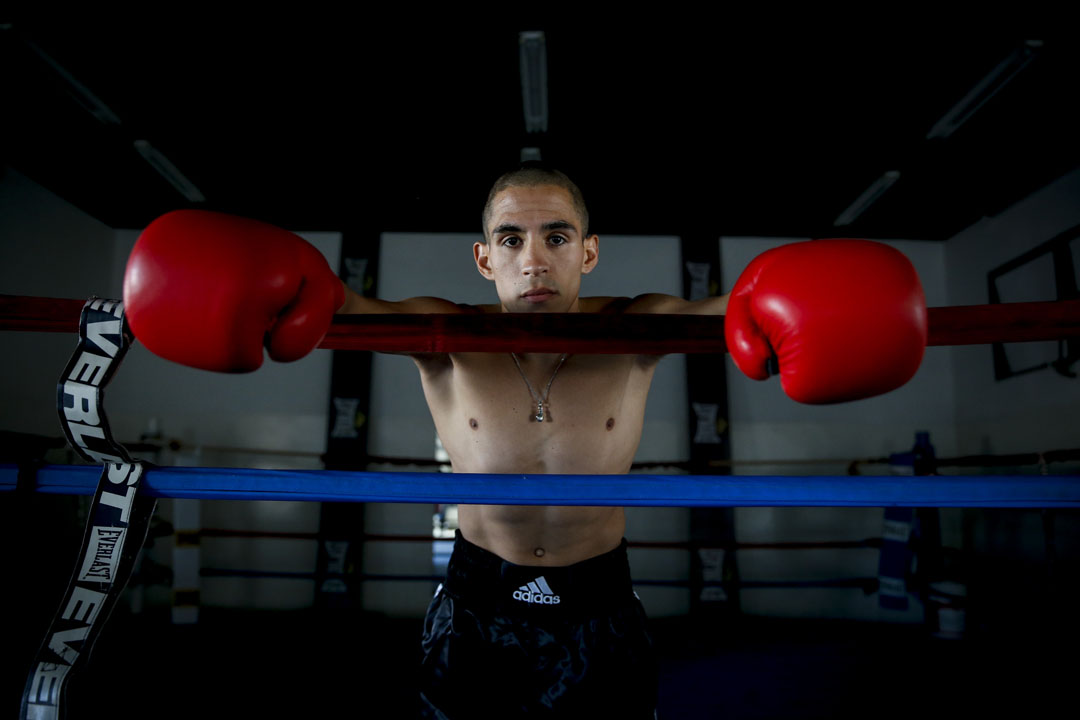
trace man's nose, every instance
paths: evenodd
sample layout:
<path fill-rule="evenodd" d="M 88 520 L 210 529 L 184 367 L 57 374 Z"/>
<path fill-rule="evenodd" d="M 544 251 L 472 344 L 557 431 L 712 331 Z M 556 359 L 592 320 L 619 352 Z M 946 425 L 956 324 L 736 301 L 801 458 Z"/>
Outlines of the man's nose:
<path fill-rule="evenodd" d="M 546 248 L 542 242 L 537 242 L 529 241 L 524 249 L 524 255 L 522 259 L 522 273 L 526 276 L 540 276 L 546 274 L 549 269 L 549 256 Z"/>

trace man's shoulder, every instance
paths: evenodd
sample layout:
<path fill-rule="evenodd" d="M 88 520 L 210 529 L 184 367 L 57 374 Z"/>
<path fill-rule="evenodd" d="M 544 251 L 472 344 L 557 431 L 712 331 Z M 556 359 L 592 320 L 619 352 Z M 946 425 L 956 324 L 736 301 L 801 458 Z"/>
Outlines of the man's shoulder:
<path fill-rule="evenodd" d="M 470 304 L 458 303 L 453 310 L 448 311 L 452 313 L 475 315 L 498 313 L 502 312 L 502 307 L 498 304 L 474 305 Z"/>
<path fill-rule="evenodd" d="M 587 297 L 579 299 L 579 308 L 582 312 L 591 313 L 614 314 L 624 313 L 630 306 L 633 302 L 634 298 L 624 297 Z"/>
<path fill-rule="evenodd" d="M 580 303 L 580 308 L 582 312 L 617 314 L 627 313 L 640 314 L 656 314 L 684 312 L 688 303 L 684 299 L 674 296 L 656 293 L 648 293 L 631 297 L 599 297 L 581 298 Z"/>

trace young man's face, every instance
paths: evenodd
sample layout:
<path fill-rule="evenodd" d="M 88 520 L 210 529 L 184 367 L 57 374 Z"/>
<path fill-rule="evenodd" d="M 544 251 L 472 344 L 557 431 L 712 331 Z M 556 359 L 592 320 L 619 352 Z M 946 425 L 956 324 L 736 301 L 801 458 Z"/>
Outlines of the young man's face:
<path fill-rule="evenodd" d="M 504 312 L 577 312 L 581 275 L 592 271 L 598 261 L 598 236 L 583 237 L 584 228 L 567 190 L 552 185 L 510 187 L 500 192 L 493 201 L 487 229 L 488 243 L 474 244 L 474 256 L 479 272 L 494 282 Z"/>

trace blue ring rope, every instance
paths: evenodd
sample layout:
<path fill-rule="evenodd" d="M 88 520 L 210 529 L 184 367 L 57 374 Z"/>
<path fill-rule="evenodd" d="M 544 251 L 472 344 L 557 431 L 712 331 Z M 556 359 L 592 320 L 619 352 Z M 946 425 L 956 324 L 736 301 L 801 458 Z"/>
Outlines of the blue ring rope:
<path fill-rule="evenodd" d="M 729 587 L 743 589 L 791 589 L 836 588 L 864 589 L 871 586 L 876 589 L 878 578 L 853 577 L 836 579 L 791 581 L 786 580 L 746 581 L 704 581 L 697 583 L 688 580 L 632 579 L 633 586 L 644 586 L 684 588 L 697 584 L 703 587 Z M 210 568 L 200 568 L 200 578 L 215 578 L 282 579 L 312 582 L 323 579 L 314 572 Z M 330 574 L 326 577 L 341 579 L 345 581 L 374 582 L 428 582 L 433 584 L 445 582 L 447 576 L 434 574 L 376 574 L 372 573 L 342 574 Z"/>
<path fill-rule="evenodd" d="M 316 470 L 269 470 L 175 467 L 149 468 L 140 491 L 154 497 L 228 500 L 355 501 L 361 502 L 553 505 L 716 507 L 991 507 L 1014 508 L 1080 507 L 1080 476 L 711 476 L 634 474 L 624 475 L 530 475 L 394 472 L 351 472 Z M 37 492 L 72 495 L 92 495 L 100 474 L 100 466 L 47 465 L 37 471 Z M 0 465 L 0 491 L 15 491 L 18 470 L 16 465 Z"/>

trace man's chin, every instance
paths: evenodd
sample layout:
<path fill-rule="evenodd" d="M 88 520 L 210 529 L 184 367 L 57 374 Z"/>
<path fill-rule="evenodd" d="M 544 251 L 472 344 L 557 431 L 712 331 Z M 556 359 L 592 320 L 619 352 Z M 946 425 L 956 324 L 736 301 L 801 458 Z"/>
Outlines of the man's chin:
<path fill-rule="evenodd" d="M 529 301 L 524 298 L 520 298 L 510 307 L 509 312 L 522 313 L 547 313 L 566 312 L 568 309 L 564 298 L 559 295 L 553 295 L 541 301 Z"/>

